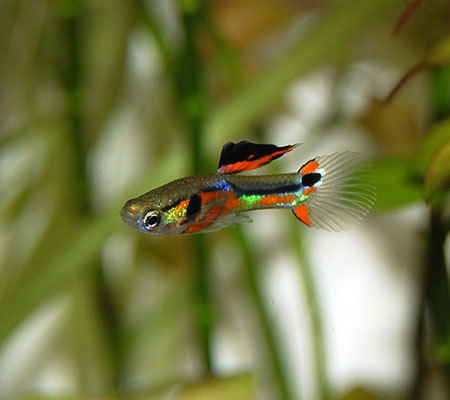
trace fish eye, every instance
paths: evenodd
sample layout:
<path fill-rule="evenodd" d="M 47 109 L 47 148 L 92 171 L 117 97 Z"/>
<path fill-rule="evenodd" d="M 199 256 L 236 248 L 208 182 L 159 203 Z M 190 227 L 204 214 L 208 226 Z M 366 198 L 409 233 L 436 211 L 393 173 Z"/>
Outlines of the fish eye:
<path fill-rule="evenodd" d="M 146 230 L 150 230 L 154 228 L 160 223 L 161 219 L 161 215 L 159 211 L 155 210 L 151 210 L 146 213 L 143 220 L 143 225 Z"/>

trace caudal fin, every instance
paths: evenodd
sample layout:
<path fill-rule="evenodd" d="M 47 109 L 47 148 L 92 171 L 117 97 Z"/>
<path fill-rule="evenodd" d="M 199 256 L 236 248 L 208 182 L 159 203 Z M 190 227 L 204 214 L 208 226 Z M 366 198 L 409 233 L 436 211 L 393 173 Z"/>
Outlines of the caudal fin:
<path fill-rule="evenodd" d="M 292 210 L 295 216 L 308 226 L 331 231 L 340 231 L 345 230 L 365 217 L 373 206 L 376 198 L 375 187 L 370 176 L 370 168 L 365 162 L 365 158 L 356 153 L 344 152 L 318 157 L 302 166 L 299 171 L 302 184 L 305 188 L 303 192 L 304 201 L 298 206 Z"/>

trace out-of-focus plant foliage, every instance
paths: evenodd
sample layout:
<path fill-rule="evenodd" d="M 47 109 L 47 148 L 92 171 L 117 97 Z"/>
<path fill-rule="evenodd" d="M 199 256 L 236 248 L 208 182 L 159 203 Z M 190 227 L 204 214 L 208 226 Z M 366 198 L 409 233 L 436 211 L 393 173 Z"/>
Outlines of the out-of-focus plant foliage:
<path fill-rule="evenodd" d="M 449 396 L 450 364 L 450 312 L 448 278 L 443 247 L 449 230 L 450 140 L 450 6 L 444 1 L 369 0 L 227 1 L 171 0 L 1 0 L 0 5 L 0 358 L 9 352 L 22 352 L 25 366 L 14 383 L 0 379 L 0 395 L 51 398 L 56 393 L 38 385 L 45 365 L 55 374 L 63 364 L 63 394 L 71 398 L 120 398 L 247 399 L 263 394 L 268 398 L 296 399 L 299 395 L 286 361 L 260 285 L 260 264 L 264 261 L 253 241 L 240 227 L 199 237 L 149 238 L 127 229 L 117 214 L 125 200 L 179 176 L 213 170 L 222 143 L 243 138 L 267 141 L 267 120 L 284 106 L 286 91 L 294 81 L 325 67 L 333 70 L 336 94 L 322 125 L 308 137 L 317 144 L 332 140 L 334 124 L 357 124 L 374 158 L 374 177 L 379 191 L 375 211 L 396 210 L 417 202 L 429 204 L 429 228 L 424 234 L 427 255 L 421 278 L 416 322 L 411 335 L 417 348 L 416 371 L 410 386 L 400 393 L 354 388 L 341 399 L 426 398 L 434 381 L 443 398 Z M 286 247 L 298 260 L 311 320 L 314 385 L 319 399 L 338 398 L 329 380 L 320 308 L 307 252 L 297 224 Z M 243 314 L 254 357 L 246 370 L 220 377 L 214 338 L 217 326 L 227 324 L 232 302 Z M 364 109 L 356 115 L 340 109 L 339 89 L 355 65 L 365 62 L 389 66 L 399 78 L 381 93 L 376 83 L 370 82 Z M 238 268 L 233 283 L 224 288 L 211 277 L 214 264 L 220 264 L 217 254 Z M 30 338 L 49 314 L 54 318 L 40 338 L 39 350 L 30 354 L 16 343 L 25 332 Z M 400 31 L 391 35 L 399 16 L 406 15 Z M 403 10 L 415 3 L 411 16 Z"/>

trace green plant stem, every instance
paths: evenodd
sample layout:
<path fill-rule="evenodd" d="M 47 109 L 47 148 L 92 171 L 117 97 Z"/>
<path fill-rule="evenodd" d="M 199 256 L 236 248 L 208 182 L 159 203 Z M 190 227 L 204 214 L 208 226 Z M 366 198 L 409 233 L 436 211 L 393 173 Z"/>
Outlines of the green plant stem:
<path fill-rule="evenodd" d="M 159 24 L 155 17 L 150 13 L 148 5 L 142 0 L 140 0 L 138 4 L 139 7 L 138 12 L 141 19 L 144 27 L 148 32 L 151 37 L 154 41 L 163 62 L 166 73 L 168 77 L 168 82 L 174 83 L 175 79 L 175 69 L 173 57 L 169 48 L 164 40 L 163 33 Z"/>
<path fill-rule="evenodd" d="M 68 116 L 69 134 L 72 152 L 74 156 L 74 165 L 72 169 L 74 172 L 72 187 L 73 206 L 77 207 L 77 213 L 82 216 L 85 216 L 91 212 L 90 195 L 91 189 L 87 173 L 86 158 L 88 150 L 86 146 L 81 125 L 81 98 L 80 94 L 81 82 L 81 55 L 80 30 L 81 18 L 79 13 L 66 19 L 68 53 L 70 56 L 70 61 L 68 70 L 64 84 L 67 89 L 69 100 L 69 112 Z"/>
<path fill-rule="evenodd" d="M 195 9 L 183 9 L 182 19 L 185 35 L 185 47 L 179 64 L 178 77 L 178 85 L 181 91 L 181 107 L 186 121 L 191 149 L 192 173 L 197 174 L 205 172 L 205 158 L 203 150 L 204 116 L 206 112 L 203 83 L 202 63 L 196 41 L 197 30 L 204 17 L 202 6 L 198 3 Z M 192 238 L 193 246 L 193 258 L 195 266 L 195 280 L 194 287 L 195 303 L 194 310 L 200 345 L 200 352 L 202 363 L 207 375 L 213 375 L 212 366 L 212 339 L 213 317 L 211 295 L 210 290 L 211 286 L 209 272 L 209 253 L 204 235 L 198 235 Z"/>
<path fill-rule="evenodd" d="M 214 321 L 210 290 L 211 286 L 209 274 L 209 254 L 204 235 L 193 238 L 194 260 L 196 266 L 195 271 L 195 307 L 194 309 L 200 343 L 200 347 L 202 362 L 206 375 L 213 376 L 212 355 L 212 330 Z"/>
<path fill-rule="evenodd" d="M 417 315 L 417 321 L 415 337 L 415 347 L 416 369 L 415 378 L 408 397 L 411 400 L 418 400 L 423 398 L 425 384 L 429 371 L 426 341 L 426 327 L 425 320 L 427 310 L 429 313 L 432 332 L 432 355 L 433 365 L 441 371 L 444 382 L 442 386 L 443 398 L 448 398 L 450 394 L 450 389 L 447 384 L 450 380 L 450 305 L 449 282 L 445 261 L 444 248 L 445 241 L 448 231 L 445 227 L 440 209 L 432 207 L 430 218 L 430 227 L 427 239 L 427 249 L 422 278 L 422 284 Z"/>
<path fill-rule="evenodd" d="M 216 54 L 216 58 L 218 63 L 222 68 L 230 85 L 234 89 L 238 89 L 242 87 L 244 80 L 242 72 L 236 55 L 234 50 L 225 39 L 217 25 L 213 19 L 208 19 L 206 22 L 206 28 L 210 39 L 214 47 Z"/>
<path fill-rule="evenodd" d="M 235 239 L 242 252 L 244 260 L 243 264 L 245 277 L 254 304 L 261 329 L 267 348 L 267 353 L 269 360 L 268 366 L 271 370 L 279 397 L 284 400 L 294 399 L 293 393 L 289 383 L 279 347 L 277 343 L 276 335 L 269 321 L 268 315 L 263 298 L 264 297 L 258 284 L 258 263 L 254 254 L 243 232 L 241 227 L 237 226 L 234 228 L 235 234 Z"/>
<path fill-rule="evenodd" d="M 120 330 L 117 311 L 113 306 L 112 297 L 103 272 L 100 256 L 98 255 L 92 259 L 89 273 L 73 285 L 75 293 L 86 291 L 92 291 L 91 297 L 96 300 L 89 303 L 81 301 L 75 302 L 75 307 L 80 307 L 77 311 L 83 320 L 88 322 L 78 340 L 80 359 L 79 367 L 81 371 L 85 369 L 85 364 L 91 364 L 91 374 L 81 374 L 82 390 L 87 393 L 108 392 L 114 388 L 117 392 L 120 384 L 121 359 L 120 354 Z M 81 111 L 84 100 L 81 89 L 83 85 L 81 70 L 83 61 L 81 27 L 83 23 L 80 3 L 74 15 L 67 19 L 68 44 L 71 60 L 66 85 L 71 99 L 69 117 L 69 134 L 74 155 L 74 177 L 72 187 L 72 198 L 76 199 L 74 203 L 74 211 L 82 220 L 91 216 L 93 211 L 91 200 L 91 184 L 87 169 L 89 148 L 88 130 L 83 128 Z M 96 351 L 84 351 L 85 348 L 96 349 Z M 72 321 L 75 325 L 78 321 Z"/>
<path fill-rule="evenodd" d="M 300 231 L 297 224 L 291 224 L 291 236 L 293 239 L 293 247 L 297 255 L 299 262 L 302 280 L 302 285 L 305 291 L 308 311 L 311 321 L 311 328 L 312 332 L 311 339 L 313 346 L 314 362 L 315 374 L 318 382 L 319 398 L 323 400 L 328 400 L 332 399 L 331 392 L 328 385 L 326 361 L 326 351 L 322 323 L 322 317 L 315 285 L 312 269 L 308 257 L 308 251 L 302 239 Z"/>
<path fill-rule="evenodd" d="M 408 393 L 407 399 L 412 400 L 417 400 L 421 399 L 424 385 L 426 368 L 425 363 L 425 347 L 424 343 L 425 335 L 425 291 L 423 285 L 422 288 L 418 304 L 416 325 L 414 335 L 414 349 L 413 351 L 416 367 L 414 379 Z"/>
<path fill-rule="evenodd" d="M 445 259 L 444 249 L 446 237 L 448 233 L 445 228 L 441 211 L 432 206 L 430 221 L 430 230 L 428 238 L 428 257 L 427 274 L 425 283 L 426 287 L 427 302 L 433 327 L 435 339 L 435 350 L 437 351 L 446 349 L 446 358 L 445 365 L 447 372 L 448 382 L 450 382 L 450 305 L 449 282 Z"/>

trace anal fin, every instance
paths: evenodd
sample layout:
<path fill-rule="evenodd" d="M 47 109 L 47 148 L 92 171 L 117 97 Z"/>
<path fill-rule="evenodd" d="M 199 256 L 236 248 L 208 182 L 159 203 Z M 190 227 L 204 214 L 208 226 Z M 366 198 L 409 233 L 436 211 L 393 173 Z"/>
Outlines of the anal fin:
<path fill-rule="evenodd" d="M 232 214 L 230 213 L 211 222 L 206 221 L 193 224 L 186 229 L 184 233 L 190 234 L 216 231 L 225 227 L 240 223 L 251 223 L 252 221 L 248 216 L 240 214 Z"/>
<path fill-rule="evenodd" d="M 295 216 L 295 217 L 308 226 L 312 226 L 313 225 L 309 218 L 309 211 L 310 211 L 307 205 L 306 204 L 302 204 L 292 209 L 292 211 Z"/>

